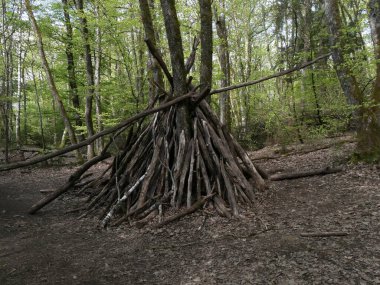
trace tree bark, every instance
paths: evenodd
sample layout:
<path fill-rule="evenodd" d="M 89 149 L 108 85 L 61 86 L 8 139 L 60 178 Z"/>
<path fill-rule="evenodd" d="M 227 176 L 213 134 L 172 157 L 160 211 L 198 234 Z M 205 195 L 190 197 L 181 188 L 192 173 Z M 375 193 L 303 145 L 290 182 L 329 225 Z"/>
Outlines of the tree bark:
<path fill-rule="evenodd" d="M 376 76 L 371 97 L 367 105 L 364 109 L 364 112 L 362 120 L 362 127 L 359 132 L 358 150 L 360 155 L 365 159 L 372 160 L 380 160 L 380 5 L 379 1 L 374 0 L 370 0 L 368 5 L 369 15 L 369 19 L 374 47 L 375 58 L 376 62 Z"/>
<path fill-rule="evenodd" d="M 25 5 L 35 34 L 37 39 L 37 44 L 42 62 L 43 67 L 46 73 L 47 79 L 52 96 L 58 106 L 60 114 L 69 133 L 70 140 L 72 145 L 75 145 L 77 142 L 76 136 L 73 128 L 71 124 L 60 96 L 55 84 L 55 82 L 47 60 L 45 53 L 43 44 L 42 37 L 39 27 L 33 13 L 33 11 L 29 0 L 25 0 Z M 77 156 L 80 161 L 81 159 L 80 152 L 77 152 Z"/>
<path fill-rule="evenodd" d="M 145 33 L 145 39 L 149 41 L 157 51 L 157 43 L 156 34 L 154 28 L 152 16 L 151 14 L 148 0 L 139 0 L 140 12 Z M 152 80 L 158 85 L 150 84 L 150 91 L 151 89 L 149 101 L 151 104 L 156 97 L 160 97 L 163 93 L 158 86 L 164 87 L 163 75 L 158 62 L 156 58 L 150 52 L 149 61 L 149 68 L 152 74 Z"/>
<path fill-rule="evenodd" d="M 170 54 L 172 68 L 173 82 L 173 96 L 177 97 L 181 96 L 187 92 L 186 75 L 182 39 L 180 29 L 180 25 L 178 19 L 174 0 L 161 0 L 161 6 L 164 19 Z M 185 137 L 188 139 L 190 135 L 189 113 L 186 104 L 179 109 L 176 115 L 177 132 L 185 131 Z"/>
<path fill-rule="evenodd" d="M 83 0 L 76 0 L 77 9 L 79 13 L 80 25 L 80 29 L 83 41 L 84 53 L 86 68 L 87 90 L 86 102 L 85 107 L 85 119 L 88 137 L 94 136 L 94 130 L 92 117 L 92 113 L 94 92 L 94 71 L 92 61 L 91 53 L 91 49 L 89 41 L 89 32 L 87 23 L 87 19 L 84 13 L 84 7 Z M 94 144 L 89 144 L 87 148 L 87 158 L 88 160 L 92 159 L 95 155 Z"/>
<path fill-rule="evenodd" d="M 102 105 L 100 85 L 101 79 L 101 57 L 102 49 L 101 45 L 102 39 L 102 32 L 98 22 L 96 29 L 96 40 L 95 38 L 96 45 L 95 62 L 94 83 L 95 103 L 95 107 L 97 126 L 97 132 L 101 132 L 103 130 L 102 113 Z M 104 146 L 104 141 L 102 137 L 97 140 L 97 152 L 100 153 Z M 97 21 L 100 19 L 99 4 L 98 2 L 95 10 Z"/>
<path fill-rule="evenodd" d="M 357 109 L 353 111 L 352 115 L 353 115 L 351 127 L 358 130 L 360 126 L 361 109 L 360 105 L 362 102 L 362 95 L 356 78 L 352 71 L 346 63 L 345 58 L 345 50 L 347 43 L 346 35 L 344 35 L 342 22 L 339 10 L 338 0 L 324 0 L 326 19 L 330 32 L 330 43 L 334 65 L 340 84 L 348 104 Z"/>
<path fill-rule="evenodd" d="M 211 5 L 213 0 L 199 0 L 200 12 L 201 30 L 200 34 L 201 48 L 201 55 L 200 78 L 200 83 L 202 86 L 202 88 L 210 88 L 211 90 L 212 84 L 212 66 L 213 44 L 212 19 L 212 9 Z"/>
<path fill-rule="evenodd" d="M 80 114 L 80 102 L 77 85 L 75 63 L 74 59 L 73 46 L 73 30 L 70 17 L 69 10 L 68 0 L 62 0 L 63 8 L 64 19 L 66 30 L 66 46 L 67 68 L 68 79 L 69 91 L 70 97 L 75 111 L 74 115 L 75 121 L 76 126 L 82 126 L 83 124 Z M 84 139 L 82 135 L 78 135 L 79 142 Z"/>
<path fill-rule="evenodd" d="M 185 70 L 183 49 L 181 33 L 180 32 L 180 27 L 175 6 L 175 0 L 161 0 L 162 11 L 164 18 L 167 37 L 169 45 L 170 55 L 172 67 L 173 81 L 173 94 L 175 97 L 180 96 L 186 93 L 186 74 Z"/>
<path fill-rule="evenodd" d="M 220 14 L 217 18 L 216 24 L 217 32 L 218 36 L 221 40 L 219 48 L 219 59 L 222 72 L 223 76 L 221 82 L 221 86 L 222 88 L 230 85 L 231 78 L 230 71 L 230 59 L 229 50 L 228 37 L 225 16 L 224 14 Z M 231 108 L 229 95 L 229 91 L 226 91 L 221 94 L 219 99 L 220 113 L 220 119 L 222 123 L 226 125 L 228 130 L 231 131 Z"/>

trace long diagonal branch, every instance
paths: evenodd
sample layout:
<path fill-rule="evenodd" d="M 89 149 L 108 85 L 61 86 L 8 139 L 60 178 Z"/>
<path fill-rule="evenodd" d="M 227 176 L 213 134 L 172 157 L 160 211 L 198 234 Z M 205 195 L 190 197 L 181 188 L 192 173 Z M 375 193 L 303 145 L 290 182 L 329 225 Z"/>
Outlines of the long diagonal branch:
<path fill-rule="evenodd" d="M 256 84 L 297 71 L 311 65 L 320 60 L 331 55 L 329 53 L 324 55 L 320 56 L 313 60 L 302 64 L 293 68 L 285 70 L 257 80 L 243 83 L 219 89 L 215 89 L 209 93 L 205 92 L 198 93 L 190 92 L 186 94 L 172 99 L 154 108 L 148 109 L 141 112 L 110 128 L 104 130 L 96 134 L 77 144 L 73 145 L 67 147 L 48 154 L 37 157 L 36 158 L 20 162 L 0 165 L 0 172 L 33 165 L 81 148 L 90 144 L 97 139 L 115 132 L 122 128 L 125 128 L 131 125 L 135 122 L 147 116 L 164 110 L 172 106 L 183 102 L 188 99 L 192 99 L 193 103 L 197 104 L 201 100 L 208 96 L 230 90 L 232 90 Z"/>

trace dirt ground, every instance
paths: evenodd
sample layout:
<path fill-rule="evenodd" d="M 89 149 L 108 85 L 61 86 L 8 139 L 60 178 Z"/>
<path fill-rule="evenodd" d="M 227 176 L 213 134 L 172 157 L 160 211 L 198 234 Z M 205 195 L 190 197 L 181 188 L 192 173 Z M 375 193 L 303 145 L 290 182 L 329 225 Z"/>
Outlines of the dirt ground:
<path fill-rule="evenodd" d="M 257 164 L 272 172 L 314 169 L 321 167 L 342 165 L 345 169 L 340 173 L 284 181 L 272 182 L 269 190 L 258 198 L 259 202 L 255 209 L 244 211 L 241 219 L 227 220 L 201 211 L 160 229 L 153 229 L 148 226 L 140 230 L 126 225 L 99 231 L 96 218 L 78 219 L 78 213 L 66 213 L 82 204 L 84 197 L 76 197 L 74 192 L 68 193 L 32 217 L 25 212 L 44 195 L 38 190 L 54 188 L 62 184 L 74 168 L 57 167 L 22 169 L 0 174 L 0 285 L 29 284 L 214 284 L 380 284 L 380 169 L 379 165 L 349 164 L 348 159 L 354 147 L 354 143 L 342 143 L 335 146 L 310 152 L 306 147 L 299 152 L 296 148 L 286 155 L 279 155 L 273 147 L 251 154 Z M 347 236 L 316 237 L 301 237 L 302 232 L 346 231 Z"/>

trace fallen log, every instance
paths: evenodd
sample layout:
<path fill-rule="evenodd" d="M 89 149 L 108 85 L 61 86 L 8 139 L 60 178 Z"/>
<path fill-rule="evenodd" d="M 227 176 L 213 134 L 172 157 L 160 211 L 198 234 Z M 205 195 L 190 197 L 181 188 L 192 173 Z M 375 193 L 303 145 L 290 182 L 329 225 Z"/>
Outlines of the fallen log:
<path fill-rule="evenodd" d="M 271 175 L 268 180 L 275 181 L 288 180 L 295 179 L 312 176 L 323 175 L 341 172 L 344 168 L 334 168 L 326 167 L 324 168 L 315 170 L 303 171 L 299 172 L 283 173 Z"/>

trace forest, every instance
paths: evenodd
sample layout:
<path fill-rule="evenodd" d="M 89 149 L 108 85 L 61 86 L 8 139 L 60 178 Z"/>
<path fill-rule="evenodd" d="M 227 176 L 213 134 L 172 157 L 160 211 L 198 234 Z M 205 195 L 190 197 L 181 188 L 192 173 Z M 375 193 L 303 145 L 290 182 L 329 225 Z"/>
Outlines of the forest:
<path fill-rule="evenodd" d="M 28 277 L 30 284 L 116 284 L 126 276 L 134 284 L 338 284 L 376 284 L 380 279 L 376 266 L 378 245 L 380 197 L 378 193 L 380 148 L 380 0 L 129 0 L 1 0 L 0 41 L 0 223 L 5 227 L 0 236 L 0 284 L 20 284 Z M 122 264 L 133 264 L 132 269 L 125 270 Z M 35 254 L 42 258 L 33 266 Z M 31 276 L 34 266 L 41 273 Z M 129 241 L 127 247 L 118 241 Z M 53 264 L 47 270 L 42 264 Z M 89 258 L 84 257 L 91 246 Z M 43 253 L 47 247 L 52 253 Z"/>
<path fill-rule="evenodd" d="M 362 121 L 361 108 L 371 109 L 378 113 L 379 97 L 373 88 L 378 85 L 376 60 L 378 56 L 378 1 L 309 1 L 213 1 L 208 17 L 212 18 L 212 39 L 208 39 L 212 53 L 212 71 L 211 90 L 259 79 L 297 66 L 326 54 L 332 54 L 307 67 L 271 80 L 210 96 L 210 106 L 244 148 L 256 149 L 268 144 L 286 145 L 295 142 L 303 142 L 322 137 L 335 136 L 355 128 L 355 121 Z M 168 85 L 167 80 L 154 78 L 156 60 L 150 54 L 144 39 L 149 37 L 145 34 L 138 1 L 35 1 L 31 8 L 41 35 L 36 36 L 23 1 L 3 1 L 1 13 L 1 126 L 1 145 L 5 152 L 5 162 L 9 159 L 6 151 L 26 145 L 33 145 L 45 149 L 62 147 L 82 140 L 143 110 L 159 92 L 158 83 L 164 90 Z M 176 1 L 185 59 L 204 45 L 201 37 L 201 21 L 202 13 L 197 1 Z M 170 66 L 170 56 L 162 12 L 157 1 L 148 1 L 154 28 L 154 38 L 164 61 Z M 202 56 L 200 50 L 194 57 L 189 73 L 195 86 L 201 83 Z M 47 75 L 43 67 L 38 46 L 38 37 L 42 39 L 45 56 L 58 94 L 53 95 Z M 100 153 L 108 138 L 99 138 L 90 153 Z"/>

